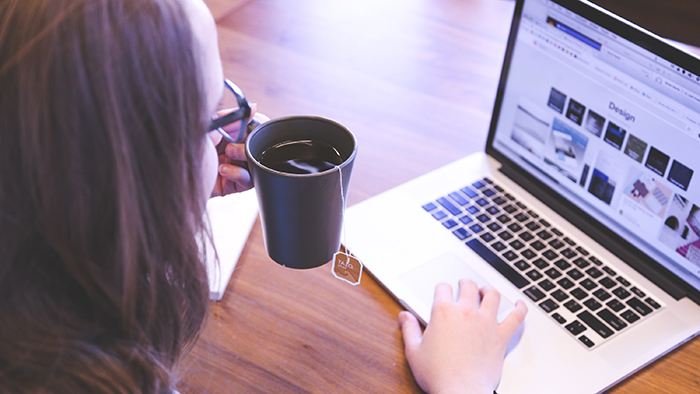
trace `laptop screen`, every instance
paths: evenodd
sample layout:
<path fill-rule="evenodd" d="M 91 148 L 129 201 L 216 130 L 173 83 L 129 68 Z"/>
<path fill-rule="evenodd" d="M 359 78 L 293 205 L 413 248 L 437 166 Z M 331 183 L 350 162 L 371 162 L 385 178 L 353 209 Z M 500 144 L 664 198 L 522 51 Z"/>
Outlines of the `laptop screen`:
<path fill-rule="evenodd" d="M 700 144 L 700 73 L 696 60 L 669 47 L 657 39 L 578 1 L 525 0 L 515 22 L 503 77 L 488 146 L 507 158 L 696 289 L 700 289 Z"/>

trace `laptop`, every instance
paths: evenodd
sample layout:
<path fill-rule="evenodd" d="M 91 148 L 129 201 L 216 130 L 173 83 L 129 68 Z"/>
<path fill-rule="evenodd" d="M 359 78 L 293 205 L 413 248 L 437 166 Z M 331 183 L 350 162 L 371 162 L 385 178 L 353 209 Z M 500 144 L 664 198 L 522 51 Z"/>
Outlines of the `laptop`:
<path fill-rule="evenodd" d="M 450 282 L 455 290 L 460 277 L 497 288 L 503 295 L 498 318 L 503 319 L 519 298 L 525 301 L 531 311 L 510 345 L 497 393 L 596 393 L 607 389 L 700 333 L 700 192 L 700 144 L 700 60 L 669 45 L 666 41 L 588 2 L 575 0 L 517 0 L 485 151 L 471 155 L 347 209 L 346 217 L 347 246 L 374 276 L 402 305 L 428 323 L 436 284 Z"/>

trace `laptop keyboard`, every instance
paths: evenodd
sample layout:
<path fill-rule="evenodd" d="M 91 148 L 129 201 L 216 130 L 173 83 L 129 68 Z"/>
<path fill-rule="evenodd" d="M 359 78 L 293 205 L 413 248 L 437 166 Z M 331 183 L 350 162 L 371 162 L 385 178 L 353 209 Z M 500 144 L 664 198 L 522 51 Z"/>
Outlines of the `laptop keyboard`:
<path fill-rule="evenodd" d="M 488 178 L 484 178 L 425 205 L 423 209 L 479 255 L 534 302 L 560 326 L 586 348 L 593 349 L 663 308 L 663 303 L 649 296 L 649 292 L 630 279 L 620 274 L 599 258 L 595 256 L 569 236 L 553 226 L 539 214 L 526 206 L 503 188 Z"/>

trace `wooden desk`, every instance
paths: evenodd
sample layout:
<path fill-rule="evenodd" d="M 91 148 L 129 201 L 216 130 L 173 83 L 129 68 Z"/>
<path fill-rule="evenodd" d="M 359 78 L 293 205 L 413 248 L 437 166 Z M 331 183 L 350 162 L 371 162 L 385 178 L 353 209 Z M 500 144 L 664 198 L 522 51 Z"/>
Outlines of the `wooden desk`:
<path fill-rule="evenodd" d="M 514 3 L 500 0 L 209 0 L 219 24 L 220 43 L 226 76 L 236 82 L 260 111 L 272 117 L 294 114 L 314 114 L 332 118 L 348 126 L 358 137 L 359 149 L 348 198 L 351 205 L 471 153 L 483 149 Z M 396 316 L 402 308 L 367 274 L 355 288 L 332 277 L 329 265 L 304 272 L 281 268 L 266 256 L 259 221 L 255 226 L 222 301 L 211 305 L 210 319 L 199 341 L 182 365 L 182 393 L 244 393 L 349 392 L 410 393 L 419 392 L 404 357 L 402 339 Z M 680 348 L 614 389 L 614 393 L 700 392 L 700 380 L 696 368 L 700 361 L 700 341 L 696 340 Z"/>

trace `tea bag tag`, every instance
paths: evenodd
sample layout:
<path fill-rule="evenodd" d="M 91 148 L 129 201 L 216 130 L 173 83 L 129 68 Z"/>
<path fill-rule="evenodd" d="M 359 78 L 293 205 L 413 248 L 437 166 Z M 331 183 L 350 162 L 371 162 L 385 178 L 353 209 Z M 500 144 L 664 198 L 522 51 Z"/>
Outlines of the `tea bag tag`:
<path fill-rule="evenodd" d="M 363 266 L 360 260 L 354 256 L 350 255 L 343 250 L 342 250 L 334 254 L 332 268 L 332 272 L 335 277 L 348 283 L 354 286 L 359 285 L 361 281 Z"/>

